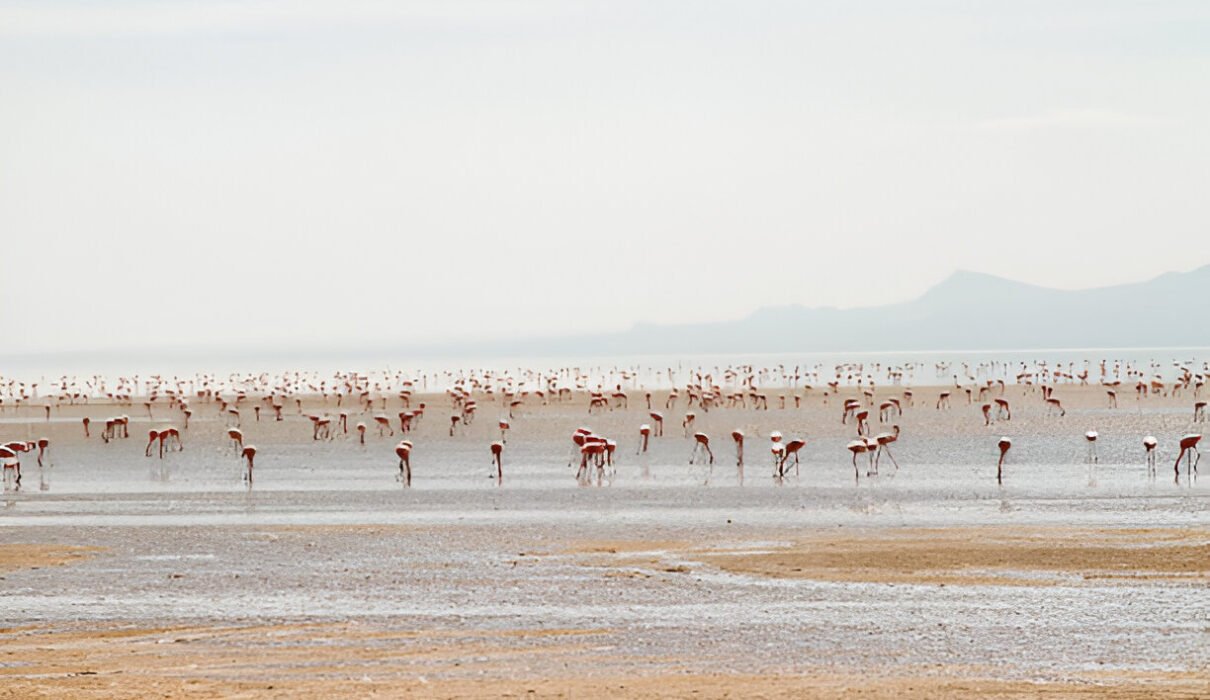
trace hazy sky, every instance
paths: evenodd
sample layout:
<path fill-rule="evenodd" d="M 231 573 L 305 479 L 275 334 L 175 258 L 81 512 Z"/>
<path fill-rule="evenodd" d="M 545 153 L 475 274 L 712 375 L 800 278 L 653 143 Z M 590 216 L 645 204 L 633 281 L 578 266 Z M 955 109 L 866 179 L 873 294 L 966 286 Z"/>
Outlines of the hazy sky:
<path fill-rule="evenodd" d="M 638 320 L 669 322 L 736 318 L 764 304 L 867 305 L 911 299 L 958 267 L 1073 289 L 1137 280 L 1210 262 L 1210 2 L 1187 2 L 909 2 L 495 1 L 0 2 L 0 353 L 186 343 L 366 343 L 621 329 Z"/>

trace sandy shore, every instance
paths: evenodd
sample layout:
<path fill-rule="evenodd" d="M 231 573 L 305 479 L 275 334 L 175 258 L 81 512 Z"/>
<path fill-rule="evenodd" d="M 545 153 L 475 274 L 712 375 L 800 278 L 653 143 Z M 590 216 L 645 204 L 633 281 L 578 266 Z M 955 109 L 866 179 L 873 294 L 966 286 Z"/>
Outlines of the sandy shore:
<path fill-rule="evenodd" d="M 0 543 L 0 574 L 21 569 L 35 569 L 43 567 L 66 565 L 88 556 L 97 550 L 91 547 L 38 544 Z"/>
<path fill-rule="evenodd" d="M 914 675 L 847 675 L 828 672 L 762 675 L 673 672 L 654 675 L 597 676 L 583 655 L 591 646 L 591 630 L 555 630 L 457 634 L 421 631 L 399 634 L 363 625 L 278 625 L 237 627 L 215 626 L 152 629 L 122 628 L 53 633 L 36 629 L 0 629 L 0 698 L 259 698 L 396 697 L 441 698 L 536 697 L 722 698 L 731 697 L 798 698 L 1026 698 L 1201 698 L 1210 692 L 1210 679 L 1193 673 L 1082 673 L 1063 680 L 1007 681 L 980 677 L 978 669 L 927 668 Z M 517 669 L 536 656 L 582 668 L 554 676 L 518 677 Z M 675 670 L 678 661 L 669 658 L 668 667 Z"/>

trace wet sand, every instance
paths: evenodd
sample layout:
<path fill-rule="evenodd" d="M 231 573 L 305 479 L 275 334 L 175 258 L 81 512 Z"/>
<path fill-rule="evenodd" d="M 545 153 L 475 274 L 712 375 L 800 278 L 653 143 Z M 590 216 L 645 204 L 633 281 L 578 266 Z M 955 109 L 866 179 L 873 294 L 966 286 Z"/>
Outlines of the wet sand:
<path fill-rule="evenodd" d="M 44 567 L 66 565 L 87 556 L 96 549 L 88 547 L 37 544 L 8 544 L 0 543 L 0 574 L 23 569 L 36 569 Z"/>
<path fill-rule="evenodd" d="M 1192 396 L 1135 398 L 1120 390 L 1120 409 L 1107 409 L 1103 387 L 1059 386 L 1067 417 L 1048 416 L 1038 394 L 1010 385 L 1013 419 L 984 427 L 978 404 L 954 393 L 950 411 L 933 409 L 937 394 L 953 387 L 915 387 L 916 403 L 895 420 L 905 431 L 894 451 L 902 468 L 855 474 L 844 445 L 854 428 L 840 423 L 840 404 L 854 389 L 826 398 L 817 387 L 795 408 L 778 409 L 778 390 L 770 390 L 770 409 L 698 409 L 696 428 L 715 436 L 715 465 L 686 465 L 690 444 L 679 425 L 685 406 L 666 412 L 666 432 L 645 456 L 635 455 L 637 424 L 650 421 L 640 392 L 630 392 L 630 407 L 588 415 L 586 397 L 545 406 L 529 401 L 511 422 L 503 485 L 490 480 L 486 444 L 499 437 L 494 421 L 506 409 L 484 400 L 477 422 L 448 436 L 448 398 L 425 395 L 429 413 L 414 434 L 413 488 L 395 482 L 394 435 L 312 442 L 310 422 L 293 411 L 280 423 L 243 415 L 245 438 L 259 447 L 256 485 L 243 485 L 216 406 L 196 403 L 184 450 L 160 460 L 142 455 L 147 428 L 181 421 L 178 413 L 156 405 L 151 420 L 129 407 L 94 405 L 53 408 L 50 422 L 32 408 L 0 413 L 2 439 L 50 437 L 52 467 L 27 466 L 22 489 L 5 491 L 0 526 L 0 698 L 177 697 L 578 697 L 1209 697 L 1210 491 L 1202 481 L 1173 479 L 1174 437 L 1192 430 Z M 620 441 L 617 472 L 577 485 L 567 465 L 571 430 L 587 424 Z M 766 436 L 773 430 L 809 437 L 799 477 L 771 479 Z M 97 421 L 120 412 L 132 415 L 131 438 L 104 445 L 96 437 Z M 1142 465 L 1141 436 L 1150 432 L 1162 440 L 1158 476 L 1150 479 Z M 1004 433 L 1015 438 L 1004 486 L 995 485 L 995 440 Z M 746 470 L 737 470 L 727 433 L 738 426 L 751 436 Z M 1098 464 L 1087 464 L 1083 432 L 1100 430 Z M 94 419 L 94 438 L 85 440 L 79 421 L 86 414 Z M 302 410 L 338 410 L 313 399 Z M 901 388 L 881 387 L 877 398 L 900 395 Z M 349 427 L 371 416 L 353 411 Z"/>
<path fill-rule="evenodd" d="M 826 532 L 798 534 L 790 545 L 750 549 L 750 544 L 739 542 L 705 548 L 688 543 L 614 542 L 586 544 L 574 550 L 623 567 L 636 560 L 636 551 L 643 563 L 659 566 L 660 559 L 640 556 L 654 549 L 714 566 L 731 573 L 825 581 L 958 585 L 1058 585 L 1079 579 L 1168 580 L 1210 585 L 1210 529 L 1094 530 L 1075 528 L 962 527 L 921 529 L 911 528 L 857 532 Z"/>

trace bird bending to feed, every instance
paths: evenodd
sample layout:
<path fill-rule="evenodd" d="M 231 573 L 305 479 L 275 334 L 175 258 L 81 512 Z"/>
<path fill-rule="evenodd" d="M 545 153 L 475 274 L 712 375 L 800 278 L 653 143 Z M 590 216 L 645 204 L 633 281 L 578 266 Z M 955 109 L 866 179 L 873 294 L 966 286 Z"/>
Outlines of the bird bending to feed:
<path fill-rule="evenodd" d="M 1002 468 L 1006 458 L 1006 456 L 1012 445 L 1011 439 L 1007 437 L 1002 437 L 997 443 L 1000 454 L 999 460 L 997 466 L 997 483 L 1002 485 Z"/>

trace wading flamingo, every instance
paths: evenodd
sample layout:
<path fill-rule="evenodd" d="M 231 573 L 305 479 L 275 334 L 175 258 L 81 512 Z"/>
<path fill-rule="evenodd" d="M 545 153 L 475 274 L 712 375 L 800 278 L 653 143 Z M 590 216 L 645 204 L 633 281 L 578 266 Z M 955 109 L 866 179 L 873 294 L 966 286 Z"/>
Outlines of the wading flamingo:
<path fill-rule="evenodd" d="M 997 444 L 1000 454 L 999 460 L 997 466 L 997 483 L 1002 485 L 1002 469 L 1006 456 L 1012 445 L 1011 439 L 1007 437 L 1002 437 Z"/>
<path fill-rule="evenodd" d="M 505 445 L 501 442 L 497 441 L 490 444 L 490 451 L 492 458 L 497 470 L 497 477 L 498 483 L 502 482 L 502 453 Z"/>
<path fill-rule="evenodd" d="M 159 431 L 155 429 L 150 429 L 148 432 L 148 442 L 145 449 L 145 456 L 150 458 L 153 445 L 159 440 Z M 159 458 L 163 458 L 163 451 L 161 446 Z"/>
<path fill-rule="evenodd" d="M 1181 438 L 1179 445 L 1180 451 L 1174 466 L 1177 481 L 1179 482 L 1179 466 L 1182 459 L 1188 454 L 1187 467 L 1187 474 L 1191 475 L 1195 473 L 1198 461 L 1200 461 L 1200 453 L 1197 447 L 1202 437 L 1202 434 L 1187 434 Z"/>
<path fill-rule="evenodd" d="M 846 449 L 852 453 L 852 461 L 855 472 L 855 478 L 859 478 L 859 471 L 856 460 L 858 455 L 866 455 L 869 451 L 869 447 L 864 439 L 852 440 L 846 445 Z M 871 460 L 870 468 L 872 472 L 873 465 Z"/>
<path fill-rule="evenodd" d="M 1094 430 L 1090 430 L 1085 433 L 1085 438 L 1088 445 L 1088 451 L 1086 457 L 1086 462 L 1094 463 L 1094 464 L 1098 462 L 1098 457 L 1096 449 L 1096 441 L 1098 437 L 1098 433 Z"/>
<path fill-rule="evenodd" d="M 246 470 L 245 477 L 250 486 L 252 484 L 253 476 L 254 460 L 257 450 L 256 446 L 249 445 L 244 446 L 241 454 L 246 463 Z"/>
<path fill-rule="evenodd" d="M 696 463 L 696 459 L 703 451 L 708 457 L 710 466 L 714 461 L 713 454 L 709 445 L 709 438 L 704 432 L 697 432 L 692 435 L 695 441 L 694 447 L 689 460 L 690 465 Z"/>
<path fill-rule="evenodd" d="M 410 452 L 412 448 L 412 443 L 407 440 L 402 440 L 395 448 L 395 452 L 399 459 L 400 480 L 404 481 L 406 486 L 410 486 L 411 479 Z"/>
<path fill-rule="evenodd" d="M 793 456 L 796 475 L 799 475 L 800 463 L 799 452 L 807 444 L 805 439 L 799 439 L 795 438 L 786 442 L 783 456 L 781 458 L 781 462 L 779 466 L 779 474 L 784 476 L 788 460 Z"/>
<path fill-rule="evenodd" d="M 1143 438 L 1143 445 L 1145 449 L 1146 463 L 1149 475 L 1154 477 L 1156 470 L 1156 460 L 1157 458 L 1155 450 L 1158 444 L 1157 440 L 1154 436 L 1148 435 Z"/>
<path fill-rule="evenodd" d="M 2 464 L 4 474 L 4 478 L 6 482 L 10 471 L 14 471 L 16 483 L 20 485 L 21 479 L 21 470 L 18 452 L 7 446 L 0 446 L 0 464 Z"/>
<path fill-rule="evenodd" d="M 732 431 L 731 435 L 735 444 L 737 459 L 737 467 L 743 467 L 743 454 L 744 438 L 745 436 L 742 430 L 737 429 L 737 430 Z"/>
<path fill-rule="evenodd" d="M 875 470 L 877 470 L 881 454 L 886 453 L 891 460 L 897 472 L 899 467 L 888 446 L 897 441 L 900 434 L 900 427 L 893 424 L 891 432 L 881 433 L 874 438 L 877 445 L 875 456 Z"/>

